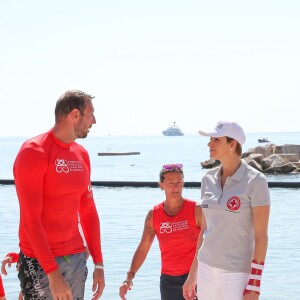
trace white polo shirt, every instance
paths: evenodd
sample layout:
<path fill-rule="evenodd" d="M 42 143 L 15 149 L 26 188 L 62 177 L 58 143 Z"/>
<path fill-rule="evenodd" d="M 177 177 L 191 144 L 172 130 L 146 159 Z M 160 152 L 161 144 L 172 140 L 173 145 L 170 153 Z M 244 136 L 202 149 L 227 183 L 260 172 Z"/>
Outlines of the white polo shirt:
<path fill-rule="evenodd" d="M 251 261 L 253 257 L 254 245 L 254 234 L 252 218 L 252 207 L 259 206 L 270 206 L 270 197 L 269 190 L 266 178 L 262 173 L 249 166 L 243 160 L 237 171 L 232 176 L 227 178 L 222 191 L 221 184 L 221 166 L 211 170 L 202 178 L 201 185 L 201 204 L 203 212 L 205 216 L 207 227 L 204 233 L 203 243 L 198 253 L 198 260 L 210 266 L 233 272 L 244 272 L 249 273 L 251 268 Z"/>

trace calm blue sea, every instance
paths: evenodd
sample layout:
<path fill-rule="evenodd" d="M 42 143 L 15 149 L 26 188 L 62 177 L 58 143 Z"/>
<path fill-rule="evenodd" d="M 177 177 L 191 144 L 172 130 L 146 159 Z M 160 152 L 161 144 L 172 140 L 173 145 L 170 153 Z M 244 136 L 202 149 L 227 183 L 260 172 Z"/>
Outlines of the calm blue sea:
<path fill-rule="evenodd" d="M 81 142 L 89 151 L 92 164 L 92 180 L 98 180 L 157 181 L 160 168 L 164 163 L 184 163 L 185 181 L 200 181 L 205 171 L 201 169 L 200 162 L 208 159 L 207 138 L 196 136 L 172 137 L 156 136 L 138 137 L 89 137 Z M 102 245 L 105 263 L 106 289 L 101 299 L 110 300 L 119 299 L 118 292 L 119 286 L 125 278 L 133 254 L 139 242 L 143 228 L 145 215 L 152 206 L 164 199 L 164 193 L 157 188 L 116 188 L 94 187 L 94 196 L 101 220 Z M 272 205 L 269 232 L 269 245 L 262 285 L 262 300 L 282 300 L 298 299 L 300 292 L 299 278 L 300 262 L 300 189 L 293 189 L 271 188 Z M 18 233 L 19 211 L 14 186 L 0 185 L 0 198 L 1 202 L 0 219 L 0 259 L 8 252 L 18 251 Z M 133 290 L 129 292 L 128 299 L 139 299 L 156 300 L 160 299 L 159 286 L 160 264 L 160 254 L 156 240 L 144 264 L 137 274 L 134 284 Z M 24 138 L 0 138 L 0 179 L 12 179 L 12 167 L 15 156 Z M 278 145 L 287 144 L 300 144 L 300 133 L 263 133 L 257 134 L 249 133 L 243 150 L 257 146 L 257 138 L 268 137 L 270 141 Z M 19 289 L 19 284 L 16 271 L 13 266 L 9 271 L 9 275 L 3 278 L 8 300 L 16 300 Z M 102 157 L 96 154 L 107 151 L 140 151 L 141 155 L 133 156 Z M 268 181 L 300 181 L 300 174 L 280 176 L 268 176 Z M 199 201 L 200 189 L 185 188 L 183 196 Z M 88 263 L 90 272 L 86 286 L 86 299 L 91 299 L 92 295 L 91 288 L 92 282 L 91 278 L 93 267 L 90 259 Z"/>

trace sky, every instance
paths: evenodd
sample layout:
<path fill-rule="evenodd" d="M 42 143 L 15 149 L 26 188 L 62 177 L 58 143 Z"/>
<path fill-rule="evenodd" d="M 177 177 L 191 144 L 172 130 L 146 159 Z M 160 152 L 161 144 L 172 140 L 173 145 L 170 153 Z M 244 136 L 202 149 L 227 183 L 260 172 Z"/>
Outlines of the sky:
<path fill-rule="evenodd" d="M 94 103 L 97 124 L 93 126 L 90 134 L 95 136 L 118 135 L 158 135 L 175 121 L 185 134 L 197 134 L 198 129 L 211 129 L 220 120 L 230 120 L 238 122 L 246 132 L 269 132 L 300 131 L 299 117 L 300 107 L 300 0 L 214 0 L 210 1 L 192 0 L 83 0 L 25 0 L 1 0 L 0 5 L 0 63 L 1 101 L 0 136 L 35 136 L 53 127 L 55 102 L 63 92 L 69 89 L 79 89 L 95 96 Z"/>

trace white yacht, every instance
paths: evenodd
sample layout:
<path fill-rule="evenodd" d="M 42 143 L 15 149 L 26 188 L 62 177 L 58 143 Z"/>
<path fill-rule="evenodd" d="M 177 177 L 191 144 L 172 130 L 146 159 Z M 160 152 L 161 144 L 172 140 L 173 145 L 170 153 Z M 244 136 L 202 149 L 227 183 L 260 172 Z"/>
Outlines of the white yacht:
<path fill-rule="evenodd" d="M 161 132 L 166 136 L 182 136 L 184 135 L 182 131 L 180 130 L 176 124 L 176 122 L 174 122 L 173 126 L 171 126 L 165 130 Z"/>

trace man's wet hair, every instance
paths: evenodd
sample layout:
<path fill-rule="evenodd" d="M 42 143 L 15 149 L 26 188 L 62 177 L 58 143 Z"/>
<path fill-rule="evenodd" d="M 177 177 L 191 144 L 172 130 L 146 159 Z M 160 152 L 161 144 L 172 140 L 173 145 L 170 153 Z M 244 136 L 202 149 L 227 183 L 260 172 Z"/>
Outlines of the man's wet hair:
<path fill-rule="evenodd" d="M 57 100 L 55 110 L 55 122 L 57 123 L 63 121 L 66 117 L 72 110 L 77 109 L 79 110 L 81 115 L 82 115 L 84 114 L 84 110 L 88 101 L 93 101 L 91 100 L 95 97 L 93 96 L 85 93 L 79 90 L 68 90 Z"/>

